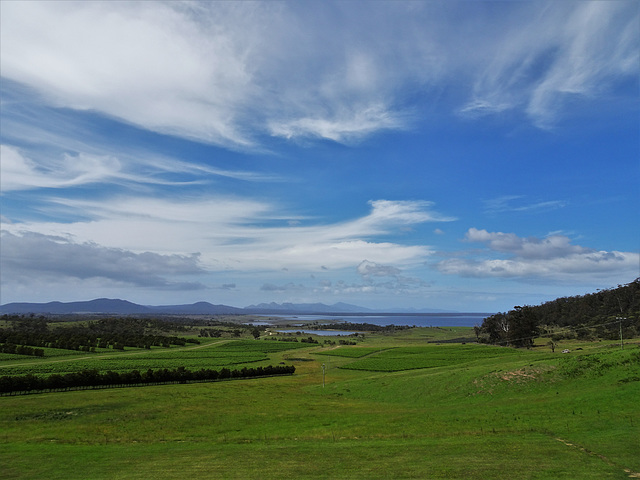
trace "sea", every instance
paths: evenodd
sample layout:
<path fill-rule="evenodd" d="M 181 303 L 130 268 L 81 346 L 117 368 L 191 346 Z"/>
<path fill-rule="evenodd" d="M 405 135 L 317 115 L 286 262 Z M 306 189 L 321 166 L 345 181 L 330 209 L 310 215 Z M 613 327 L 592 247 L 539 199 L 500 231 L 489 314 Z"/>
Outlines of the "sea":
<path fill-rule="evenodd" d="M 279 318 L 289 319 L 293 323 L 297 321 L 301 321 L 301 326 L 307 323 L 315 321 L 330 321 L 338 323 L 346 322 L 353 323 L 367 323 L 382 326 L 392 325 L 399 326 L 436 327 L 472 327 L 476 325 L 481 325 L 484 319 L 493 314 L 489 313 L 453 313 L 449 314 L 387 314 L 363 315 L 278 315 Z"/>

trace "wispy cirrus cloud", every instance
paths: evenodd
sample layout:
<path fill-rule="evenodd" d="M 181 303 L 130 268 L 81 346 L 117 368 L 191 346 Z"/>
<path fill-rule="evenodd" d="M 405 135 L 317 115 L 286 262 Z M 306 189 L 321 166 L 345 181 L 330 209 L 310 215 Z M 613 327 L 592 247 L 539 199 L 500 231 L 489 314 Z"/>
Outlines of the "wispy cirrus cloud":
<path fill-rule="evenodd" d="M 565 101 L 571 101 L 577 96 L 584 99 L 597 97 L 622 78 L 638 74 L 638 8 L 630 2 L 570 2 L 550 4 L 526 4 L 518 14 L 519 19 L 506 27 L 505 35 L 510 40 L 494 46 L 492 58 L 475 79 L 472 99 L 459 111 L 464 115 L 481 116 L 516 109 L 523 111 L 540 128 L 549 128 L 561 116 Z"/>
<path fill-rule="evenodd" d="M 380 131 L 411 128 L 420 103 L 431 104 L 450 84 L 461 91 L 459 111 L 466 116 L 480 116 L 514 110 L 527 114 L 533 123 L 546 129 L 561 115 L 565 97 L 593 98 L 604 94 L 622 79 L 637 75 L 637 9 L 632 2 L 517 3 L 508 7 L 501 16 L 488 18 L 482 5 L 455 4 L 451 11 L 436 3 L 394 2 L 370 8 L 361 2 L 335 3 L 330 20 L 326 9 L 318 7 L 302 9 L 294 3 L 210 3 L 88 2 L 73 4 L 52 2 L 9 2 L 3 6 L 2 35 L 2 76 L 33 88 L 51 105 L 99 112 L 146 129 L 238 149 L 257 148 L 265 134 L 291 139 L 320 138 L 348 144 Z M 483 35 L 483 22 L 490 22 L 492 35 Z M 475 45 L 471 56 L 460 40 Z M 459 29 L 445 28 L 455 21 Z"/>
<path fill-rule="evenodd" d="M 533 202 L 527 201 L 527 197 L 520 195 L 506 195 L 484 201 L 484 211 L 489 214 L 495 214 L 507 212 L 529 212 L 533 213 L 562 208 L 566 206 L 567 202 L 563 200 L 549 200 Z"/>
<path fill-rule="evenodd" d="M 158 174 L 167 172 L 156 164 L 153 169 L 157 175 L 146 175 L 134 172 L 131 166 L 110 155 L 97 155 L 80 153 L 76 155 L 63 154 L 58 157 L 47 156 L 39 161 L 34 160 L 26 156 L 18 149 L 9 145 L 0 145 L 0 154 L 2 158 L 2 164 L 0 168 L 0 187 L 3 192 L 22 190 L 71 188 L 91 184 L 137 184 L 160 185 L 186 185 L 202 181 L 171 181 L 163 178 Z M 171 169 L 175 172 L 179 169 L 183 171 L 189 170 L 188 166 L 182 168 L 174 164 Z"/>
<path fill-rule="evenodd" d="M 360 140 L 374 133 L 386 130 L 397 130 L 405 128 L 408 124 L 408 116 L 401 113 L 392 111 L 388 107 L 380 105 L 372 105 L 347 112 L 338 112 L 329 116 L 317 116 L 300 118 L 286 121 L 271 121 L 268 127 L 272 135 L 290 139 L 311 137 L 332 140 L 341 143 L 349 143 Z"/>
<path fill-rule="evenodd" d="M 111 129 L 116 128 L 113 121 L 100 119 L 94 115 L 78 115 L 66 109 L 51 108 L 39 103 L 33 92 L 26 91 L 15 83 L 2 79 L 2 131 L 2 191 L 27 189 L 76 187 L 88 183 L 171 186 L 209 183 L 224 178 L 254 182 L 279 182 L 287 179 L 279 175 L 238 168 L 231 169 L 218 167 L 212 162 L 198 162 L 183 154 L 176 156 L 162 152 L 162 147 L 153 145 L 158 141 L 157 136 L 145 145 L 126 142 L 114 142 Z"/>
<path fill-rule="evenodd" d="M 125 154 L 122 159 L 115 155 L 88 153 L 57 153 L 37 154 L 36 158 L 31 158 L 20 149 L 11 145 L 3 144 L 0 148 L 2 163 L 0 167 L 0 187 L 3 192 L 52 188 L 72 188 L 92 184 L 114 185 L 183 186 L 211 183 L 218 177 L 223 177 L 252 182 L 281 182 L 285 179 L 279 175 L 237 170 L 226 170 L 206 165 L 141 153 L 133 158 Z"/>

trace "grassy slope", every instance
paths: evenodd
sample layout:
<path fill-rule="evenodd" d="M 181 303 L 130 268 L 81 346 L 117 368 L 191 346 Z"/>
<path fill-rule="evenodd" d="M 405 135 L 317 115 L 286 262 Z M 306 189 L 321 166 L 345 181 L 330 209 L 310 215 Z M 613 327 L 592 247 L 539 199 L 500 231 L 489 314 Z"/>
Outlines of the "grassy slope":
<path fill-rule="evenodd" d="M 513 478 L 583 479 L 629 478 L 629 471 L 640 472 L 640 415 L 636 404 L 640 394 L 638 346 L 628 346 L 625 351 L 587 345 L 577 356 L 546 352 L 529 352 L 441 367 L 387 373 L 339 369 L 358 358 L 313 355 L 314 348 L 272 354 L 275 363 L 283 358 L 307 358 L 312 361 L 296 361 L 297 372 L 295 376 L 200 384 L 72 392 L 0 398 L 0 478 L 96 479 L 199 478 Z M 424 332 L 403 332 L 404 339 L 370 336 L 364 345 L 387 347 L 403 345 L 424 338 Z M 601 352 L 597 361 L 584 360 L 582 354 Z M 326 387 L 322 388 L 321 362 L 327 366 Z"/>

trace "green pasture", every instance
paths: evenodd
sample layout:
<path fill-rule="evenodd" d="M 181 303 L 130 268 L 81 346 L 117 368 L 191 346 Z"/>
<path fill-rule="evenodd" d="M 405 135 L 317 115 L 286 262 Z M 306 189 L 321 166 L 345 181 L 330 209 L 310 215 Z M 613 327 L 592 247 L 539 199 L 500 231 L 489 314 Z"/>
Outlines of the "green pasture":
<path fill-rule="evenodd" d="M 294 363 L 297 372 L 292 376 L 201 383 L 48 393 L 0 398 L 0 479 L 171 479 L 176 478 L 231 479 L 382 479 L 393 478 L 416 479 L 627 479 L 640 474 L 640 347 L 629 343 L 624 350 L 607 342 L 575 343 L 567 355 L 539 347 L 528 351 L 476 345 L 426 344 L 432 329 L 414 329 L 401 332 L 398 337 L 367 335 L 363 345 L 335 347 L 269 341 L 213 342 L 201 347 L 171 348 L 163 354 L 178 366 L 201 354 L 215 359 L 244 354 L 260 356 L 265 364 Z M 370 366 L 393 365 L 393 370 L 362 369 L 363 361 Z M 325 365 L 325 387 L 321 365 Z"/>
<path fill-rule="evenodd" d="M 359 354 L 362 349 L 345 347 L 324 354 L 343 356 L 354 356 L 361 359 L 345 365 L 341 368 L 357 370 L 380 371 L 388 372 L 414 369 L 431 368 L 476 361 L 488 358 L 505 357 L 523 354 L 518 350 L 492 346 L 470 345 L 434 345 L 411 347 L 400 347 L 378 351 L 370 349 L 369 354 Z"/>

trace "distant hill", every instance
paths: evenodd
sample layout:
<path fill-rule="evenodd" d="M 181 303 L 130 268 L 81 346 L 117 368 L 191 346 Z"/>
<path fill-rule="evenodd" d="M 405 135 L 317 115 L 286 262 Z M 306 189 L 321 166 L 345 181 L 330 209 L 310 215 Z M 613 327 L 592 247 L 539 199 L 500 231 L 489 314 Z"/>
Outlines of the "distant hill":
<path fill-rule="evenodd" d="M 0 306 L 0 313 L 27 314 L 31 313 L 38 314 L 59 314 L 82 313 L 101 313 L 124 314 L 136 314 L 153 313 L 153 309 L 124 300 L 102 298 L 89 301 L 69 302 L 27 303 L 11 303 Z"/>
<path fill-rule="evenodd" d="M 262 313 L 266 314 L 341 313 L 365 313 L 370 311 L 365 308 L 343 303 L 337 303 L 333 305 L 326 305 L 321 303 L 309 304 L 293 304 L 289 303 L 281 304 L 271 303 L 267 304 L 253 305 L 246 308 L 240 308 L 224 305 L 216 305 L 206 302 L 199 302 L 192 304 L 152 306 L 139 305 L 125 300 L 101 298 L 89 301 L 69 302 L 28 303 L 11 303 L 0 306 L 0 314 L 70 314 L 85 313 L 126 315 L 127 314 L 172 314 L 195 315 L 242 314 L 255 314 Z"/>

